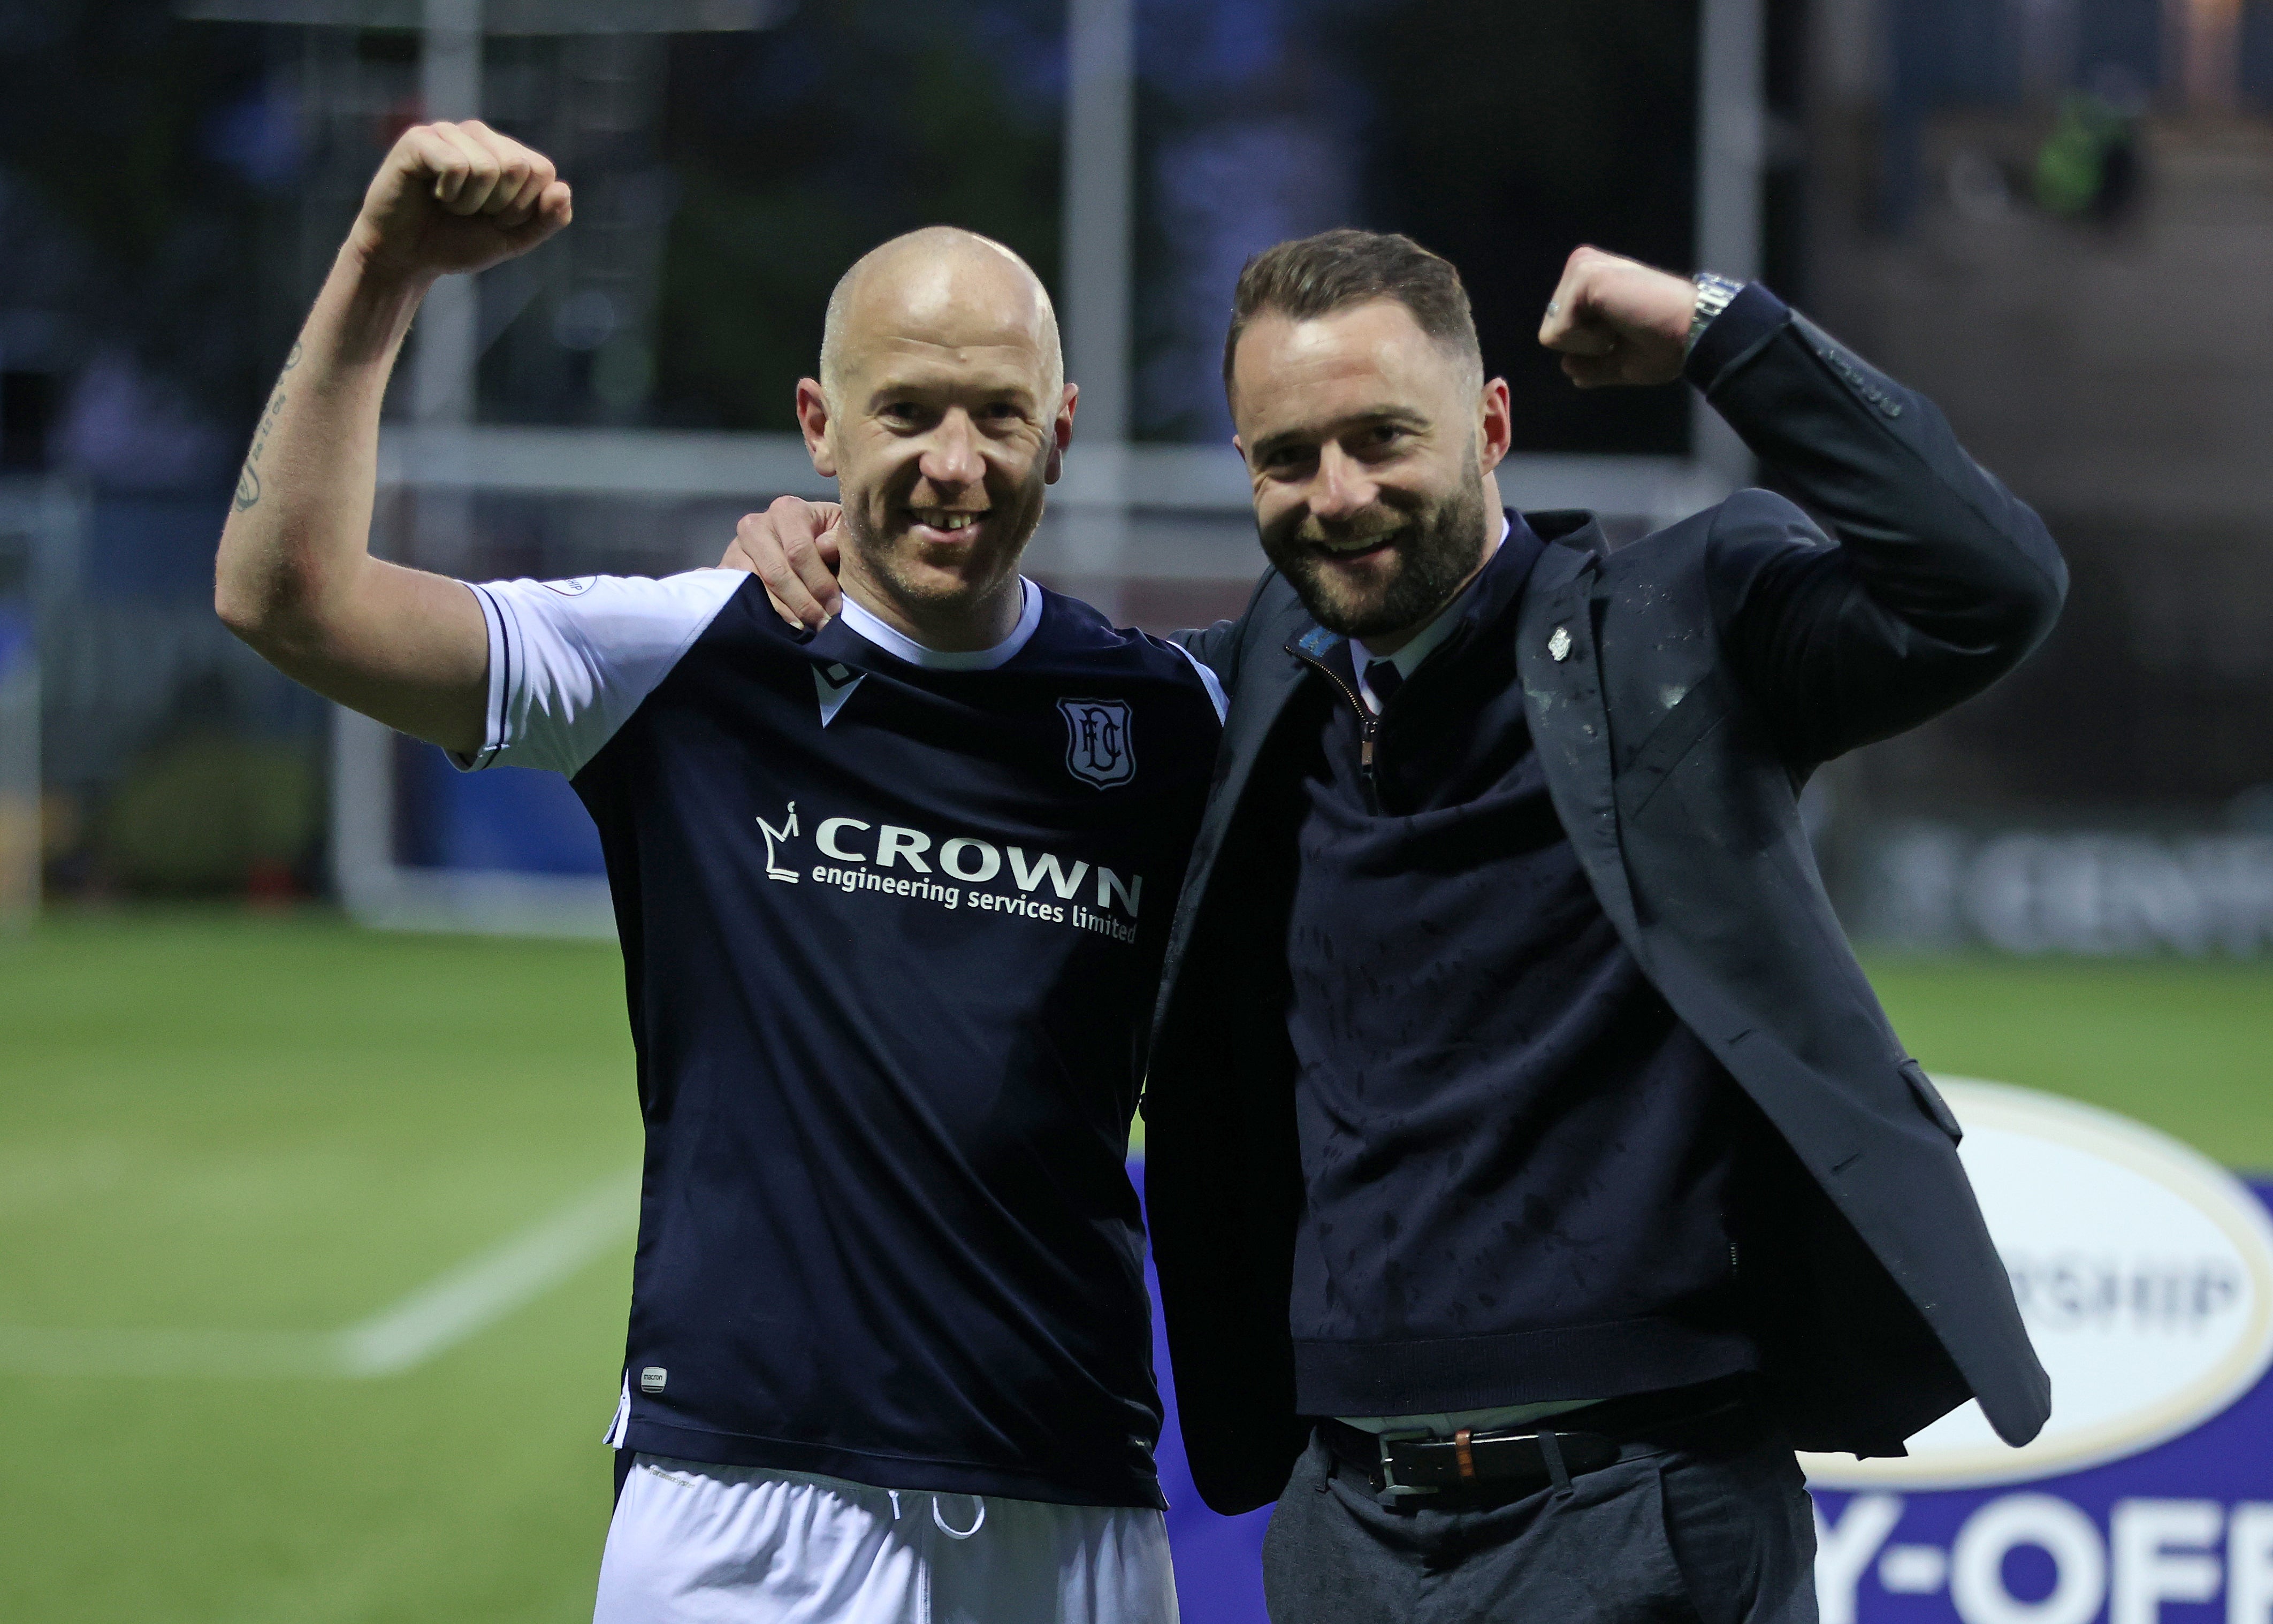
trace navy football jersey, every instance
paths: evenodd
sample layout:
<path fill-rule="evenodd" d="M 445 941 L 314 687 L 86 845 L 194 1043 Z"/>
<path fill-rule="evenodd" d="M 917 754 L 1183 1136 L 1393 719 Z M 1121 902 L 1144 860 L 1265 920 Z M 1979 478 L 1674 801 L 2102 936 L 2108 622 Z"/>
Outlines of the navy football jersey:
<path fill-rule="evenodd" d="M 1138 1207 L 1123 1160 L 1163 943 L 1205 797 L 1222 715 L 1221 689 L 1182 652 L 1027 582 L 1018 629 L 997 648 L 964 655 L 924 650 L 853 604 L 816 635 L 785 628 L 754 577 L 711 569 L 674 577 L 478 586 L 491 641 L 488 742 L 471 767 L 506 761 L 565 772 L 599 827 L 622 944 L 648 1144 L 618 1447 L 700 1461 L 822 1473 L 875 1486 L 1104 1505 L 1159 1505 L 1151 1453 L 1159 1432 Z"/>

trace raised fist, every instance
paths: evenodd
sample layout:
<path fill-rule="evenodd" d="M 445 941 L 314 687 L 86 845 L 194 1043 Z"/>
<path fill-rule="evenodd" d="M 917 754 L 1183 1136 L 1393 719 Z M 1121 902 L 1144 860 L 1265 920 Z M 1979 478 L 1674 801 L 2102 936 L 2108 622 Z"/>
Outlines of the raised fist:
<path fill-rule="evenodd" d="M 1664 384 L 1680 377 L 1685 358 L 1688 330 L 1695 307 L 1696 288 L 1689 280 L 1587 245 L 1572 251 L 1541 326 L 1539 337 L 1543 346 L 1562 353 L 1563 371 L 1582 387 Z"/>
<path fill-rule="evenodd" d="M 415 125 L 398 138 L 370 186 L 348 243 L 373 272 L 414 279 L 479 271 L 536 246 L 568 223 L 572 214 L 571 191 L 545 157 L 476 121 Z"/>

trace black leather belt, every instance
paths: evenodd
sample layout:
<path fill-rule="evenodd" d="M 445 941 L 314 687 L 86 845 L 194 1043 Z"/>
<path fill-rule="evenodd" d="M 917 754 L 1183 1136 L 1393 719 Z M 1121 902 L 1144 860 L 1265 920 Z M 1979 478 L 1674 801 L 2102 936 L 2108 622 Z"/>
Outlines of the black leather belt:
<path fill-rule="evenodd" d="M 1451 1438 L 1371 1433 L 1331 1418 L 1319 1422 L 1319 1433 L 1339 1460 L 1366 1481 L 1382 1504 L 1406 1508 L 1405 1501 L 1452 1498 L 1465 1501 L 1517 1499 L 1615 1463 L 1622 1447 L 1608 1436 L 1590 1432 L 1554 1430 L 1472 1433 L 1464 1429 Z"/>
<path fill-rule="evenodd" d="M 1456 1508 L 1504 1502 L 1549 1488 L 1567 1489 L 1571 1478 L 1611 1465 L 1636 1445 L 1714 1418 L 1732 1416 L 1746 1408 L 1741 1378 L 1610 1401 L 1542 1419 L 1548 1424 L 1530 1430 L 1461 1431 L 1448 1438 L 1429 1434 L 1376 1434 L 1329 1418 L 1317 1422 L 1318 1435 L 1342 1464 L 1369 1486 L 1380 1503 L 1393 1508 Z"/>

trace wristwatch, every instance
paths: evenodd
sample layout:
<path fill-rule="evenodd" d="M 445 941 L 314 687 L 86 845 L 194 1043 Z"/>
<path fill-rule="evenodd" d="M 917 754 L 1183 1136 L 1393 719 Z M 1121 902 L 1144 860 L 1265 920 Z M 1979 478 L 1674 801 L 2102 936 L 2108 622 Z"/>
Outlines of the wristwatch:
<path fill-rule="evenodd" d="M 1699 272 L 1692 278 L 1697 291 L 1684 351 L 1692 349 L 1708 325 L 1724 311 L 1742 288 L 1743 284 L 1709 272 Z"/>

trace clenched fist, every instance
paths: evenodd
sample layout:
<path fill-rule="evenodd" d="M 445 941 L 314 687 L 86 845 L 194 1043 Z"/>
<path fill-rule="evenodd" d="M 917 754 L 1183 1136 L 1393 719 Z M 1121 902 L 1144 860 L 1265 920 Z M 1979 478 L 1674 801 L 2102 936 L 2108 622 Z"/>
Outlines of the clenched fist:
<path fill-rule="evenodd" d="M 571 191 L 544 156 L 476 121 L 415 125 L 398 139 L 370 186 L 348 244 L 373 273 L 414 280 L 479 271 L 536 246 L 570 222 Z"/>
<path fill-rule="evenodd" d="M 1695 308 L 1696 287 L 1687 279 L 1583 245 L 1572 252 L 1538 334 L 1543 346 L 1563 353 L 1562 370 L 1581 387 L 1668 383 L 1680 377 L 1685 358 L 1688 331 Z"/>

